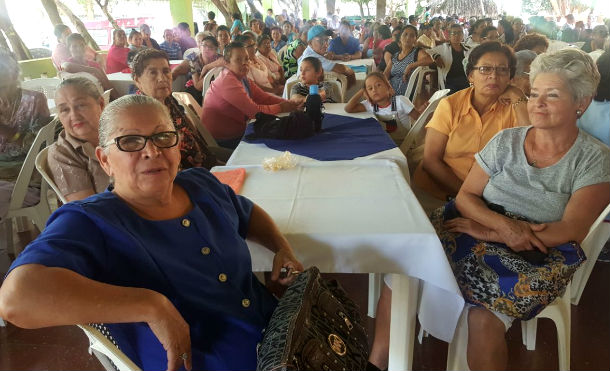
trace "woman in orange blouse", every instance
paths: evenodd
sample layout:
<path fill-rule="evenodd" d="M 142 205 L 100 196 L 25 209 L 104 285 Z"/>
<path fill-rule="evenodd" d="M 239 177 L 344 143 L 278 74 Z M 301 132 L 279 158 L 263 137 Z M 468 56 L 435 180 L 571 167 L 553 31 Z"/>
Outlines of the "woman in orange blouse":
<path fill-rule="evenodd" d="M 482 149 L 491 138 L 502 129 L 529 124 L 525 102 L 527 98 L 519 89 L 509 85 L 516 68 L 516 60 L 512 50 L 498 42 L 488 42 L 474 48 L 469 56 L 466 73 L 472 87 L 461 90 L 440 102 L 431 120 L 427 125 L 423 160 L 416 170 L 414 176 L 415 185 L 441 201 L 446 201 L 448 197 L 455 197 L 460 188 L 474 161 L 474 154 Z"/>

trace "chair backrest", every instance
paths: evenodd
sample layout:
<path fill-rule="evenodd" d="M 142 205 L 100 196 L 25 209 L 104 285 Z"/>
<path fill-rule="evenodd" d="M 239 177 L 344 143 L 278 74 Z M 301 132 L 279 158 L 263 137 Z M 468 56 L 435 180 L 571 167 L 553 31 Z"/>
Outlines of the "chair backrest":
<path fill-rule="evenodd" d="M 416 101 L 417 96 L 421 90 L 423 84 L 423 80 L 426 73 L 437 72 L 426 66 L 419 66 L 412 72 L 406 89 L 404 95 L 409 98 L 412 102 Z"/>
<path fill-rule="evenodd" d="M 429 118 L 439 104 L 440 100 L 448 94 L 450 90 L 448 89 L 443 89 L 435 92 L 429 100 L 429 104 L 426 108 L 414 123 L 403 141 L 400 146 L 400 150 L 406 155 L 409 150 L 415 145 L 423 134 L 422 130 L 427 122 Z"/>
<path fill-rule="evenodd" d="M 610 203 L 602 212 L 592 225 L 587 235 L 581 244 L 581 247 L 585 253 L 587 259 L 574 275 L 571 282 L 571 303 L 577 306 L 596 261 L 603 247 L 610 236 L 610 222 L 604 220 L 610 213 Z"/>
<path fill-rule="evenodd" d="M 60 120 L 56 118 L 44 127 L 40 129 L 32 144 L 30 149 L 27 154 L 19 174 L 12 192 L 7 215 L 9 217 L 21 215 L 20 210 L 29 208 L 23 206 L 30 182 L 34 173 L 35 163 L 36 157 L 41 150 L 55 141 L 55 134 L 57 126 L 60 125 Z M 41 184 L 39 205 L 44 205 L 44 215 L 40 215 L 38 219 L 33 220 L 41 232 L 44 227 L 44 223 L 51 213 L 47 198 L 48 184 L 42 180 Z"/>
<path fill-rule="evenodd" d="M 224 67 L 216 67 L 212 69 L 204 76 L 203 83 L 202 95 L 203 99 L 205 99 L 205 95 L 212 81 L 218 77 L 222 71 Z"/>
<path fill-rule="evenodd" d="M 295 74 L 286 80 L 283 94 L 282 98 L 286 99 L 290 99 L 291 91 L 292 86 L 296 84 L 298 81 L 298 76 L 299 75 Z"/>
<path fill-rule="evenodd" d="M 48 148 L 50 147 L 46 147 L 40 151 L 36 157 L 35 162 L 36 168 L 43 178 L 53 190 L 61 201 L 64 204 L 68 202 L 65 198 L 61 193 L 51 174 L 48 164 Z"/>
<path fill-rule="evenodd" d="M 188 56 L 194 53 L 196 54 L 199 53 L 199 48 L 197 47 L 193 47 L 195 48 L 190 48 L 186 50 L 185 51 L 183 54 L 183 59 L 187 59 Z"/>
<path fill-rule="evenodd" d="M 341 85 L 341 90 L 342 102 L 346 100 L 345 99 L 347 92 L 347 84 L 348 86 L 347 77 L 344 75 L 340 74 L 330 71 L 325 71 L 324 74 L 324 80 L 327 81 L 339 81 Z"/>
<path fill-rule="evenodd" d="M 103 96 L 105 106 L 107 106 L 109 104 L 110 100 L 110 96 L 113 89 L 112 88 L 107 90 L 102 94 L 102 98 Z"/>
<path fill-rule="evenodd" d="M 202 113 L 202 108 L 200 104 L 196 101 L 190 93 L 184 92 L 173 92 L 172 94 L 174 98 L 178 100 L 179 102 L 185 106 L 187 106 L 193 110 L 200 118 Z"/>
<path fill-rule="evenodd" d="M 78 325 L 86 334 L 90 343 L 89 349 L 93 351 L 107 371 L 140 371 L 141 369 L 132 361 L 105 335 L 97 328 L 89 325 Z"/>
<path fill-rule="evenodd" d="M 43 93 L 48 99 L 53 99 L 57 88 L 61 81 L 59 78 L 38 78 L 21 82 L 21 87 L 24 89 L 36 91 Z"/>
<path fill-rule="evenodd" d="M 88 79 L 95 83 L 101 95 L 105 92 L 102 86 L 100 81 L 93 75 L 87 72 L 79 72 L 71 73 L 64 71 L 59 71 L 58 75 L 61 81 L 62 81 L 69 78 L 76 77 L 83 77 Z"/>
<path fill-rule="evenodd" d="M 289 45 L 290 44 L 287 44 L 281 48 L 280 49 L 277 53 L 279 62 L 282 63 L 287 49 Z"/>
<path fill-rule="evenodd" d="M 185 113 L 189 119 L 198 130 L 201 135 L 205 141 L 208 147 L 217 147 L 219 146 L 212 135 L 207 129 L 201 122 L 201 115 L 196 113 L 196 107 L 198 107 L 200 111 L 202 109 L 189 93 L 180 93 L 174 92 L 172 94 L 185 109 Z M 195 107 L 190 102 L 188 97 L 193 100 L 194 104 L 197 106 Z"/>

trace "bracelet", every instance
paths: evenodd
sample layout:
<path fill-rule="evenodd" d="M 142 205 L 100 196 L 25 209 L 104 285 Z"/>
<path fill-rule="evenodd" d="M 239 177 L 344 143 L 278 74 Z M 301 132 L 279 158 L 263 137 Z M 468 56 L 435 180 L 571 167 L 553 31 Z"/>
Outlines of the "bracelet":
<path fill-rule="evenodd" d="M 523 95 L 525 96 L 520 97 L 516 102 L 512 103 L 512 106 L 515 107 L 521 103 L 525 102 L 529 101 L 528 100 L 527 96 Z"/>

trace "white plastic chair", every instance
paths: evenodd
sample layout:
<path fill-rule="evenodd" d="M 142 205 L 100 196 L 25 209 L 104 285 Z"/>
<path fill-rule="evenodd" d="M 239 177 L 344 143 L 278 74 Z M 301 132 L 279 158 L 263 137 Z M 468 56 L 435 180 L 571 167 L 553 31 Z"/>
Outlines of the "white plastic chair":
<path fill-rule="evenodd" d="M 182 105 L 187 106 L 193 110 L 200 118 L 202 113 L 202 108 L 199 104 L 192 96 L 192 95 L 186 92 L 173 92 L 172 94 L 175 99 L 179 101 Z"/>
<path fill-rule="evenodd" d="M 277 53 L 278 59 L 280 63 L 282 63 L 286 52 L 289 45 L 290 44 L 287 44 L 281 48 L 280 49 Z"/>
<path fill-rule="evenodd" d="M 53 99 L 58 85 L 60 84 L 61 80 L 57 78 L 38 78 L 21 82 L 21 87 L 24 89 L 36 91 L 43 93 L 48 99 Z"/>
<path fill-rule="evenodd" d="M 85 333 L 89 340 L 89 353 L 95 355 L 106 371 L 140 371 L 141 369 L 132 361 L 105 335 L 97 328 L 90 325 L 78 325 Z"/>
<path fill-rule="evenodd" d="M 610 222 L 603 219 L 610 213 L 610 205 L 608 205 L 592 226 L 587 236 L 583 241 L 581 245 L 588 259 L 577 271 L 572 278 L 572 290 L 571 303 L 574 305 L 578 305 L 586 284 L 593 269 L 596 260 L 606 242 L 610 236 Z"/>
<path fill-rule="evenodd" d="M 428 105 L 412 126 L 399 148 L 406 155 L 409 150 L 412 149 L 413 145 L 416 144 L 422 135 L 422 130 L 427 122 L 429 118 L 435 110 L 439 103 L 441 99 L 445 97 L 450 91 L 449 89 L 437 90 L 430 98 Z"/>
<path fill-rule="evenodd" d="M 199 48 L 197 47 L 193 47 L 195 48 L 190 48 L 186 50 L 185 51 L 183 54 L 183 59 L 186 60 L 189 55 L 194 54 L 198 54 L 199 52 Z"/>
<path fill-rule="evenodd" d="M 289 99 L 290 93 L 292 86 L 298 82 L 298 74 L 295 74 L 286 80 L 282 98 L 287 99 Z"/>
<path fill-rule="evenodd" d="M 219 147 L 213 136 L 201 122 L 200 116 L 195 112 L 195 108 L 189 104 L 185 104 L 182 98 L 175 97 L 177 93 L 173 93 L 174 97 L 178 100 L 185 109 L 185 113 L 189 119 L 198 130 L 202 136 L 206 143 L 208 147 Z M 186 93 L 181 94 L 186 94 L 190 97 L 190 94 Z M 196 101 L 194 103 L 198 105 Z"/>
<path fill-rule="evenodd" d="M 35 164 L 36 168 L 43 178 L 55 193 L 60 201 L 65 204 L 69 202 L 65 198 L 60 191 L 51 174 L 48 164 L 48 146 L 39 152 L 35 159 Z"/>
<path fill-rule="evenodd" d="M 345 75 L 339 74 L 331 71 L 328 71 L 324 72 L 324 80 L 333 82 L 334 81 L 339 81 L 339 82 L 341 86 L 341 95 L 342 103 L 343 101 L 344 103 L 347 92 L 347 84 L 348 86 L 347 78 Z"/>
<path fill-rule="evenodd" d="M 419 66 L 412 72 L 406 89 L 404 95 L 409 98 L 413 102 L 415 102 L 418 95 L 421 91 L 424 79 L 426 73 L 432 73 L 432 72 L 436 73 L 436 71 L 432 69 L 427 66 Z"/>
<path fill-rule="evenodd" d="M 44 228 L 47 220 L 51 213 L 48 198 L 48 185 L 46 181 L 41 181 L 40 200 L 36 205 L 25 207 L 23 205 L 28 187 L 34 173 L 35 163 L 36 157 L 42 148 L 46 147 L 55 141 L 54 137 L 57 127 L 60 123 L 59 119 L 55 119 L 48 124 L 40 129 L 25 159 L 12 192 L 6 219 L 10 224 L 10 218 L 21 217 L 25 217 L 31 220 L 41 232 Z M 18 255 L 17 247 L 13 246 L 15 256 Z M 12 236 L 12 226 L 8 235 Z"/>
<path fill-rule="evenodd" d="M 99 80 L 93 75 L 87 72 L 81 72 L 71 73 L 64 71 L 59 71 L 58 75 L 61 81 L 65 80 L 69 78 L 78 77 L 83 77 L 88 79 L 95 83 L 100 93 L 100 94 L 104 94 L 104 90 Z"/>
<path fill-rule="evenodd" d="M 102 98 L 103 96 L 105 106 L 107 106 L 109 104 L 110 100 L 110 96 L 113 89 L 112 88 L 107 90 L 102 94 Z"/>
<path fill-rule="evenodd" d="M 565 292 L 533 319 L 521 322 L 522 334 L 522 340 L 528 350 L 535 350 L 536 339 L 537 318 L 549 318 L 555 323 L 557 330 L 559 365 L 559 370 L 566 371 L 570 369 L 571 321 L 571 313 L 570 302 L 578 302 L 593 267 L 602 248 L 610 235 L 610 224 L 603 221 L 610 211 L 610 205 L 608 205 L 592 225 L 586 237 L 580 245 L 588 258 L 575 274 L 571 283 L 567 285 Z M 449 345 L 447 361 L 447 370 L 467 370 L 466 351 L 468 335 L 467 326 L 467 310 L 462 313 L 453 341 Z"/>
<path fill-rule="evenodd" d="M 216 67 L 212 69 L 204 76 L 203 83 L 202 95 L 203 99 L 205 99 L 205 95 L 212 81 L 218 77 L 222 71 L 224 67 Z"/>

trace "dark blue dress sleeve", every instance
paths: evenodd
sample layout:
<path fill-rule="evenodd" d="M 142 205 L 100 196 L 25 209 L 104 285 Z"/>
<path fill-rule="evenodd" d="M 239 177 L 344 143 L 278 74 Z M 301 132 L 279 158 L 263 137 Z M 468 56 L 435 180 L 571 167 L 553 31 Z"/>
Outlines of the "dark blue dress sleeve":
<path fill-rule="evenodd" d="M 19 266 L 27 264 L 39 264 L 49 267 L 59 267 L 71 270 L 86 277 L 94 279 L 103 269 L 107 258 L 103 234 L 94 221 L 87 216 L 75 205 L 68 204 L 62 207 L 53 214 L 41 235 L 28 245 L 24 251 L 20 254 L 10 267 L 9 272 Z"/>

